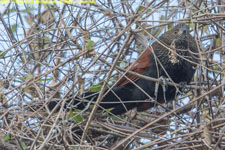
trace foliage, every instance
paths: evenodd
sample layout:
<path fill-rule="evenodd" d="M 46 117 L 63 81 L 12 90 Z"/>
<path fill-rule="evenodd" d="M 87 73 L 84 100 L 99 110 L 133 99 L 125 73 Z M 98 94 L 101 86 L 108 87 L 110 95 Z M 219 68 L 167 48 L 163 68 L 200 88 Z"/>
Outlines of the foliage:
<path fill-rule="evenodd" d="M 0 60 L 1 76 L 0 80 L 1 116 L 1 143 L 6 143 L 12 146 L 19 146 L 25 149 L 78 149 L 78 147 L 85 149 L 190 149 L 225 149 L 224 128 L 225 119 L 224 88 L 225 79 L 224 74 L 224 40 L 224 3 L 220 1 L 193 0 L 187 1 L 182 0 L 156 1 L 107 1 L 97 0 L 92 4 L 81 4 L 77 3 L 71 4 L 19 4 L 13 3 L 4 6 L 1 13 Z M 189 24 L 199 48 L 200 59 L 195 76 L 191 84 L 184 87 L 184 91 L 189 91 L 182 94 L 173 102 L 159 106 L 144 112 L 137 112 L 133 110 L 121 116 L 112 116 L 107 110 L 91 113 L 94 104 L 90 104 L 82 110 L 71 109 L 69 104 L 67 113 L 63 107 L 66 100 L 73 95 L 81 95 L 85 91 L 100 92 L 105 82 L 109 85 L 113 85 L 124 72 L 119 69 L 135 61 L 147 45 L 151 45 L 164 31 L 172 29 L 175 24 L 182 22 Z M 58 100 L 62 102 L 58 112 L 49 112 L 46 106 L 47 102 Z M 108 82 L 106 79 L 114 61 L 120 50 L 123 51 Z M 89 116 L 94 116 L 93 120 L 88 120 Z"/>

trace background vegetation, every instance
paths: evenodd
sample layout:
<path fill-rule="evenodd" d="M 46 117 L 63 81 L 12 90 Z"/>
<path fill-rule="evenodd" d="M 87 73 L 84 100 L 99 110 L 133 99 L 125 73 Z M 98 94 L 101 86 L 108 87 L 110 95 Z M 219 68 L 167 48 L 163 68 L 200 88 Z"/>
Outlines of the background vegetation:
<path fill-rule="evenodd" d="M 223 0 L 150 0 L 146 1 L 124 0 L 97 0 L 92 4 L 81 4 L 77 3 L 71 4 L 19 4 L 13 3 L 1 4 L 0 25 L 0 98 L 1 102 L 0 109 L 0 147 L 4 149 L 99 149 L 198 149 L 225 149 L 225 137 L 224 70 L 225 39 L 224 34 L 225 24 L 225 6 Z M 139 113 L 134 110 L 120 116 L 109 115 L 108 110 L 97 112 L 92 111 L 93 106 L 89 105 L 83 110 L 70 109 L 67 113 L 61 107 L 68 97 L 78 95 L 85 91 L 100 91 L 103 85 L 112 86 L 124 72 L 122 68 L 134 62 L 142 51 L 164 32 L 171 29 L 177 23 L 188 23 L 199 48 L 200 59 L 194 79 L 185 89 L 187 93 L 177 97 L 176 101 Z M 61 100 L 59 113 L 47 110 L 46 104 L 53 100 Z"/>

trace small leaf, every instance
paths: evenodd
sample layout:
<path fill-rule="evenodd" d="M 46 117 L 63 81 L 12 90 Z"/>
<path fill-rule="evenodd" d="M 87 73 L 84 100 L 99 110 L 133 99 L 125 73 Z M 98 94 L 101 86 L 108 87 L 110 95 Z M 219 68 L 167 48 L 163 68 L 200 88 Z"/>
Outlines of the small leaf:
<path fill-rule="evenodd" d="M 83 121 L 83 117 L 79 114 L 75 112 L 71 112 L 70 114 L 70 118 L 71 116 L 74 120 L 74 121 L 78 122 L 82 122 Z"/>
<path fill-rule="evenodd" d="M 87 43 L 87 45 L 86 45 L 88 50 L 92 50 L 94 45 L 94 42 L 93 41 L 89 39 Z"/>
<path fill-rule="evenodd" d="M 219 72 L 223 71 L 221 70 L 221 66 L 217 65 L 215 65 L 214 67 L 213 65 L 213 70 Z"/>
<path fill-rule="evenodd" d="M 3 58 L 4 57 L 6 53 L 5 53 L 2 51 L 0 51 L 0 58 Z"/>
<path fill-rule="evenodd" d="M 123 68 L 126 66 L 126 63 L 123 61 L 118 65 Z"/>
<path fill-rule="evenodd" d="M 34 59 L 37 60 L 38 60 L 39 56 L 39 53 L 34 53 L 33 56 L 34 54 Z"/>
<path fill-rule="evenodd" d="M 123 119 L 119 116 L 112 115 L 109 113 L 107 113 L 107 116 L 114 120 L 120 120 Z"/>
<path fill-rule="evenodd" d="M 168 30 L 171 30 L 173 28 L 173 24 L 171 23 L 169 24 L 168 25 Z"/>
<path fill-rule="evenodd" d="M 52 78 L 47 78 L 43 79 L 38 80 L 40 81 L 52 81 L 54 79 Z"/>
<path fill-rule="evenodd" d="M 27 77 L 27 79 L 32 79 L 33 77 L 33 75 L 32 74 L 28 74 Z"/>
<path fill-rule="evenodd" d="M 208 30 L 208 26 L 207 25 L 203 27 L 203 33 L 206 32 L 204 33 L 209 34 L 207 28 Z"/>
<path fill-rule="evenodd" d="M 161 21 L 165 20 L 165 16 L 163 14 L 160 18 Z"/>
<path fill-rule="evenodd" d="M 216 41 L 216 45 L 218 48 L 221 44 L 221 38 L 217 38 Z"/>
<path fill-rule="evenodd" d="M 191 23 L 196 23 L 197 21 L 197 19 L 191 19 Z"/>
<path fill-rule="evenodd" d="M 17 24 L 15 24 L 11 26 L 11 29 L 13 33 L 16 32 L 17 28 Z"/>
<path fill-rule="evenodd" d="M 152 31 L 152 34 L 157 37 L 161 32 L 162 30 L 162 28 L 156 28 L 158 29 L 154 28 Z"/>
<path fill-rule="evenodd" d="M 137 48 L 138 52 L 141 52 L 143 50 L 141 45 L 138 45 Z"/>
<path fill-rule="evenodd" d="M 9 134 L 5 136 L 4 137 L 4 142 L 8 142 L 10 139 L 11 138 Z"/>
<path fill-rule="evenodd" d="M 27 74 L 27 76 L 25 77 L 19 78 L 24 81 L 24 80 L 28 80 L 33 78 L 33 75 L 31 74 Z"/>
<path fill-rule="evenodd" d="M 137 10 L 137 12 L 139 12 L 143 10 L 143 9 L 147 7 L 144 6 L 142 5 L 141 4 Z"/>
<path fill-rule="evenodd" d="M 100 83 L 96 85 L 92 85 L 89 90 L 91 92 L 99 92 L 101 89 L 103 85 L 103 82 Z"/>
<path fill-rule="evenodd" d="M 21 142 L 21 146 L 25 149 L 28 147 L 24 142 Z"/>

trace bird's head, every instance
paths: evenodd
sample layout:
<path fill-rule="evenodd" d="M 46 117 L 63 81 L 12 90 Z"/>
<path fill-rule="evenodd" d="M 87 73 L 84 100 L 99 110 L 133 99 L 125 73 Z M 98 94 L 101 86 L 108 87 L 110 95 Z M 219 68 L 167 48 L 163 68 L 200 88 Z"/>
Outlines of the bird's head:
<path fill-rule="evenodd" d="M 189 31 L 189 26 L 185 24 L 182 23 L 175 26 L 172 30 L 168 31 L 162 35 L 159 39 L 162 42 L 175 51 L 175 54 L 168 50 L 169 58 L 171 58 L 171 62 L 174 64 L 179 64 L 176 62 L 182 62 L 184 58 L 176 56 L 178 55 L 177 54 L 184 57 L 190 59 L 197 58 L 194 53 L 197 53 L 197 46 L 195 40 L 191 35 Z M 197 61 L 196 59 L 195 61 Z"/>
<path fill-rule="evenodd" d="M 185 43 L 190 39 L 191 39 L 192 36 L 189 33 L 189 26 L 183 23 L 181 24 L 176 25 L 173 29 L 167 32 L 160 37 L 161 40 L 168 45 L 172 45 L 170 44 L 174 41 L 186 42 Z"/>

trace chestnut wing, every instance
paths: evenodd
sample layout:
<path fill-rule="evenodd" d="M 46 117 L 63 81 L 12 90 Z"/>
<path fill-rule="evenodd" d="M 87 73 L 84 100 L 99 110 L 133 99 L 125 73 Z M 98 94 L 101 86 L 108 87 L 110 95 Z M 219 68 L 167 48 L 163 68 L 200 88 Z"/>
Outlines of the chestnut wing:
<path fill-rule="evenodd" d="M 126 69 L 131 70 L 129 71 L 135 72 L 140 74 L 144 74 L 147 70 L 149 68 L 150 62 L 150 56 L 149 56 L 151 53 L 151 48 L 147 48 L 141 55 L 132 65 L 127 67 Z M 128 73 L 127 73 L 117 82 L 116 86 L 123 86 L 131 82 L 128 79 L 128 78 L 134 82 L 138 80 L 139 78 L 138 76 Z M 154 50 L 154 47 L 153 48 Z"/>

